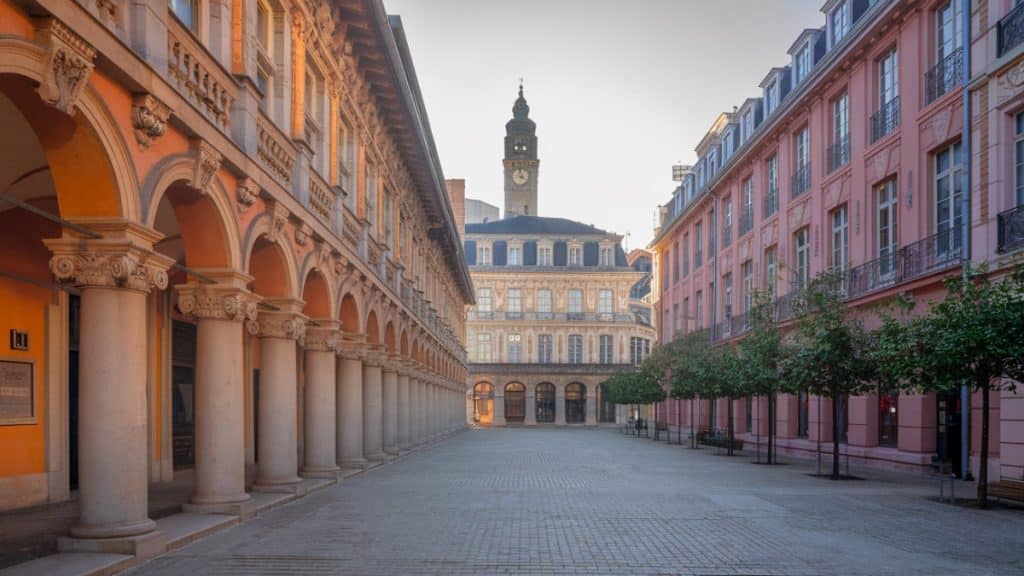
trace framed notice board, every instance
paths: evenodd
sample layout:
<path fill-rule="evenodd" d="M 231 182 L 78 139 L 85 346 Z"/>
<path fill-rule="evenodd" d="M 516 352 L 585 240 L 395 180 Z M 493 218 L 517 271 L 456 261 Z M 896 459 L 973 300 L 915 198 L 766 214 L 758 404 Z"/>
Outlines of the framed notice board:
<path fill-rule="evenodd" d="M 34 361 L 0 359 L 0 425 L 36 424 L 35 404 Z"/>

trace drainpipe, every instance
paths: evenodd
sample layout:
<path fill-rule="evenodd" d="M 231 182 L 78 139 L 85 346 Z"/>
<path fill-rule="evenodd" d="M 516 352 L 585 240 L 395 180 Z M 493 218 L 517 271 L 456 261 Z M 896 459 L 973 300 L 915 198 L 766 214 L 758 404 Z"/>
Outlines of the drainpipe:
<path fill-rule="evenodd" d="M 971 177 L 972 155 L 971 136 L 972 130 L 971 97 L 969 85 L 971 80 L 971 0 L 961 0 L 963 4 L 962 13 L 962 105 L 963 121 L 961 142 L 962 150 L 962 176 L 964 180 L 961 204 L 962 218 L 961 258 L 962 262 L 962 274 L 964 281 L 968 281 L 968 268 L 971 261 L 970 254 Z M 970 451 L 970 389 L 965 383 L 961 388 L 961 479 L 967 480 L 970 473 L 969 455 Z"/>

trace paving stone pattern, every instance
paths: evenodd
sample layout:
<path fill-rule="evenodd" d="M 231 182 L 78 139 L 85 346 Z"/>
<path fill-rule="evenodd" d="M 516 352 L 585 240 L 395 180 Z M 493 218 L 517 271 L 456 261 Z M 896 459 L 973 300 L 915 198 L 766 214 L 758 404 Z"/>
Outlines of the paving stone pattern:
<path fill-rule="evenodd" d="M 156 559 L 134 570 L 132 574 L 300 574 L 488 575 L 492 574 L 655 575 L 943 575 L 1024 574 L 1024 511 L 1008 509 L 981 511 L 934 502 L 936 487 L 923 478 L 865 472 L 866 480 L 836 482 L 810 477 L 807 463 L 770 467 L 751 465 L 749 456 L 728 457 L 622 436 L 608 429 L 539 429 L 473 430 L 275 510 L 263 516 Z"/>

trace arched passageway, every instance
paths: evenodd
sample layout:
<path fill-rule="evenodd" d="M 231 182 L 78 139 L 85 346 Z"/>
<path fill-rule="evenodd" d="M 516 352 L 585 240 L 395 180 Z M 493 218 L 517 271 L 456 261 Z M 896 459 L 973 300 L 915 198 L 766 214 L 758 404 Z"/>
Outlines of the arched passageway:
<path fill-rule="evenodd" d="M 513 382 L 506 385 L 505 392 L 505 417 L 506 423 L 522 423 L 525 418 L 525 385 L 518 382 Z"/>
<path fill-rule="evenodd" d="M 490 425 L 493 423 L 494 397 L 494 392 L 493 385 L 488 382 L 480 382 L 475 385 L 473 391 L 473 421 L 482 425 Z"/>
<path fill-rule="evenodd" d="M 566 423 L 570 424 L 575 423 L 585 423 L 586 419 L 586 386 L 581 383 L 571 383 L 566 386 L 565 395 L 565 405 Z"/>
<path fill-rule="evenodd" d="M 535 399 L 536 421 L 539 423 L 552 423 L 555 421 L 556 405 L 556 391 L 555 386 L 551 383 L 545 382 L 537 385 L 535 393 Z"/>

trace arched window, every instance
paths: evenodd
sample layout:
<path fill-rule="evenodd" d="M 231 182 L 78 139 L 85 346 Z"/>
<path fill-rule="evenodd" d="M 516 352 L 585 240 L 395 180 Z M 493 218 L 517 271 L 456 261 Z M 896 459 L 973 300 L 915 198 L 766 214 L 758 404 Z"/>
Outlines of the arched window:
<path fill-rule="evenodd" d="M 486 382 L 480 382 L 475 385 L 473 389 L 474 413 L 474 422 L 485 424 L 491 424 L 493 416 L 493 403 L 494 393 L 493 384 Z"/>
<path fill-rule="evenodd" d="M 505 417 L 506 423 L 522 423 L 525 418 L 525 385 L 518 382 L 513 382 L 506 385 L 505 392 Z"/>
<path fill-rule="evenodd" d="M 555 385 L 545 382 L 537 385 L 535 393 L 535 399 L 536 421 L 539 423 L 552 423 L 555 421 L 556 399 L 556 394 Z"/>
<path fill-rule="evenodd" d="M 565 393 L 565 403 L 566 423 L 585 423 L 586 419 L 586 386 L 580 383 L 572 383 L 566 386 Z"/>

